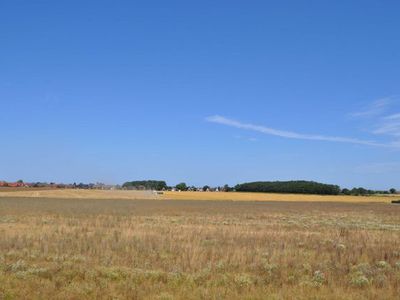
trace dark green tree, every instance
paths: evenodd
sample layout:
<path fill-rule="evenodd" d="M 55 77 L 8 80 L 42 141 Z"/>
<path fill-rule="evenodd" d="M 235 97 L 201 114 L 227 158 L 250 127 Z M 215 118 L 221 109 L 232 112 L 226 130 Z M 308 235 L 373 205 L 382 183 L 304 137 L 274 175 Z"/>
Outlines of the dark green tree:
<path fill-rule="evenodd" d="M 174 187 L 177 189 L 181 191 L 185 191 L 187 190 L 187 186 L 186 183 L 183 182 L 178 184 Z"/>
<path fill-rule="evenodd" d="M 153 180 L 144 180 L 140 181 L 136 181 L 126 182 L 122 185 L 123 188 L 130 189 L 149 190 L 160 190 L 167 189 L 167 186 L 165 181 Z"/>
<path fill-rule="evenodd" d="M 346 195 L 350 195 L 351 193 L 349 189 L 345 188 L 343 189 L 342 190 L 342 194 Z"/>
<path fill-rule="evenodd" d="M 231 186 L 230 188 L 228 184 L 225 184 L 222 189 L 224 192 L 229 192 L 232 190 Z"/>

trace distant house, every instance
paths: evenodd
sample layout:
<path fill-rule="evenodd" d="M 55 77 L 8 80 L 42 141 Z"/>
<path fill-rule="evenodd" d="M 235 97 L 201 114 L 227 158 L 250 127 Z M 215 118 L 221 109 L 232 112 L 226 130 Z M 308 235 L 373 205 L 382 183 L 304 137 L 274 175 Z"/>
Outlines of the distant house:
<path fill-rule="evenodd" d="M 25 187 L 25 183 L 21 182 L 9 182 L 1 181 L 0 183 L 0 187 Z"/>

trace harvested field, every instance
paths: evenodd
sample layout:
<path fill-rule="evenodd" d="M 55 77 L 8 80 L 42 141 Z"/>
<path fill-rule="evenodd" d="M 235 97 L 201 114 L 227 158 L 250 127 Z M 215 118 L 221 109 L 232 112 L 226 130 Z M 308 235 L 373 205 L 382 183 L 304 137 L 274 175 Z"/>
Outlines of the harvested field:
<path fill-rule="evenodd" d="M 315 195 L 293 194 L 263 193 L 229 192 L 228 193 L 222 192 L 172 192 L 166 191 L 162 196 L 163 199 L 171 199 L 178 200 L 182 199 L 187 200 L 220 200 L 243 201 L 286 201 L 329 202 L 383 202 L 388 203 L 395 199 L 400 198 L 399 194 L 397 197 L 391 195 L 357 196 L 335 195 Z"/>
<path fill-rule="evenodd" d="M 4 189 L 0 189 L 0 197 L 16 197 L 39 198 L 54 198 L 77 199 L 128 199 L 132 200 L 139 199 L 155 199 L 159 198 L 156 192 L 148 191 L 138 191 L 116 190 L 101 190 L 71 189 L 30 189 L 21 188 L 12 190 Z"/>
<path fill-rule="evenodd" d="M 380 196 L 378 195 L 370 196 L 318 195 L 288 194 L 260 193 L 255 193 L 233 192 L 228 193 L 220 192 L 172 192 L 168 191 L 160 194 L 150 191 L 105 190 L 64 189 L 27 189 L 23 188 L 13 189 L 4 188 L 0 190 L 0 197 L 24 197 L 45 198 L 90 199 L 153 199 L 176 200 L 212 200 L 217 201 L 221 200 L 226 201 L 285 201 L 328 202 L 376 202 L 389 203 L 393 200 L 400 198 L 400 196 L 384 195 Z"/>
<path fill-rule="evenodd" d="M 0 197 L 0 299 L 397 299 L 400 292 L 400 206 L 383 203 L 293 202 L 152 200 L 80 199 Z"/>

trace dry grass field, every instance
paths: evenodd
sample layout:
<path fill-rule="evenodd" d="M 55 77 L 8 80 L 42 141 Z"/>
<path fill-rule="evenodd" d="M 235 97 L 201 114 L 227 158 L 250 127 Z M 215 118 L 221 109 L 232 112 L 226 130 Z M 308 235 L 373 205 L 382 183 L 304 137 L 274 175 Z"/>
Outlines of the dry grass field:
<path fill-rule="evenodd" d="M 162 196 L 163 199 L 178 200 L 219 200 L 242 201 L 291 201 L 324 202 L 326 201 L 331 202 L 384 202 L 389 203 L 394 199 L 392 195 L 364 196 L 327 195 L 314 195 L 292 194 L 261 193 L 229 192 L 231 193 L 217 192 L 171 192 L 167 191 Z M 397 196 L 397 200 L 400 196 Z"/>
<path fill-rule="evenodd" d="M 102 190 L 70 189 L 55 189 L 17 188 L 2 188 L 0 191 L 0 197 L 18 197 L 41 198 L 53 198 L 76 199 L 126 199 L 130 200 L 141 199 L 156 199 L 160 197 L 157 194 L 151 191 L 138 191 L 116 190 Z"/>
<path fill-rule="evenodd" d="M 364 196 L 320 195 L 285 194 L 263 193 L 253 193 L 233 192 L 229 193 L 219 192 L 165 192 L 161 195 L 150 191 L 105 190 L 64 189 L 53 189 L 5 188 L 0 188 L 0 197 L 21 197 L 44 198 L 89 199 L 153 199 L 176 200 L 212 200 L 216 201 L 220 200 L 227 201 L 284 201 L 331 202 L 376 202 L 389 203 L 394 199 L 400 198 L 400 196 L 384 195 Z"/>
<path fill-rule="evenodd" d="M 156 200 L 96 199 L 73 197 L 69 199 L 39 197 L 23 198 L 4 196 L 0 197 L 0 299 L 400 299 L 400 206 L 384 203 L 302 202 L 216 201 Z M 172 197 L 168 192 L 164 197 Z"/>

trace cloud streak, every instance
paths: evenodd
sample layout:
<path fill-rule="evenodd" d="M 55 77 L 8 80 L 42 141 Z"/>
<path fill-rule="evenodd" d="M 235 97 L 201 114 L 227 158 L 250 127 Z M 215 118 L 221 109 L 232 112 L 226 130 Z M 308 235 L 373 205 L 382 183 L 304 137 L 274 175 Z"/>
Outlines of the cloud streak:
<path fill-rule="evenodd" d="M 396 138 L 400 138 L 400 113 L 395 114 L 391 115 L 385 117 L 381 119 L 381 123 L 373 132 L 374 134 L 383 135 L 387 135 L 392 136 Z"/>
<path fill-rule="evenodd" d="M 355 117 L 361 117 L 365 118 L 377 116 L 383 114 L 387 109 L 393 102 L 393 97 L 386 97 L 377 100 L 373 102 L 365 109 L 361 111 L 352 113 L 351 112 L 350 116 Z"/>
<path fill-rule="evenodd" d="M 206 118 L 206 121 L 227 126 L 234 127 L 240 129 L 250 130 L 264 134 L 281 137 L 283 138 L 304 140 L 321 141 L 344 143 L 356 144 L 363 145 L 381 147 L 399 147 L 399 145 L 393 144 L 385 144 L 372 141 L 346 137 L 330 136 L 322 135 L 306 134 L 289 131 L 282 130 L 249 123 L 243 123 L 239 121 L 218 115 L 214 115 Z"/>

